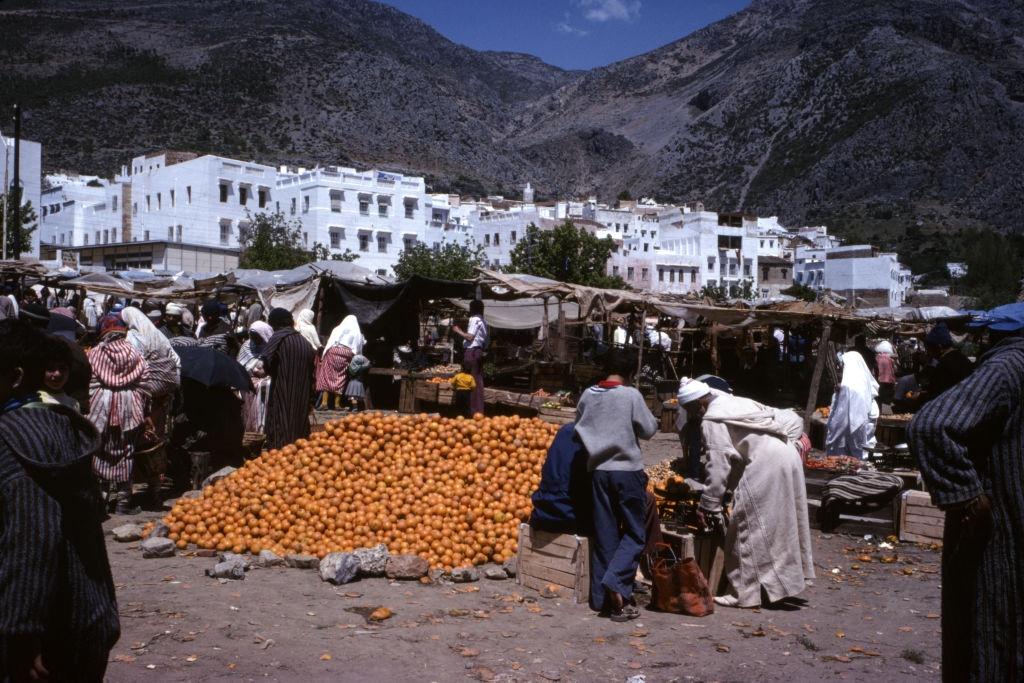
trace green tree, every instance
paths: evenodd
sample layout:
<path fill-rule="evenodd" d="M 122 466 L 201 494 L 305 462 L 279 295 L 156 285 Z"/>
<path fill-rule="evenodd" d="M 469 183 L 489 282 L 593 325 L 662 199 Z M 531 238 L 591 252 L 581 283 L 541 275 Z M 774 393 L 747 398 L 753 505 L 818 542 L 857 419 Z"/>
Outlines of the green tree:
<path fill-rule="evenodd" d="M 1024 246 L 1019 239 L 1013 239 L 994 232 L 978 232 L 970 241 L 965 254 L 966 274 L 962 281 L 964 292 L 974 308 L 987 309 L 1015 301 L 1020 291 L 1022 271 L 1024 263 Z"/>
<path fill-rule="evenodd" d="M 617 202 L 627 201 L 631 201 L 632 197 L 628 189 L 623 189 L 617 196 Z"/>
<path fill-rule="evenodd" d="M 393 269 L 398 280 L 407 280 L 416 275 L 445 280 L 466 280 L 475 276 L 475 268 L 486 266 L 484 250 L 481 246 L 470 246 L 468 242 L 464 245 L 446 243 L 435 249 L 418 242 L 400 253 L 398 261 Z"/>
<path fill-rule="evenodd" d="M 812 302 L 817 301 L 817 293 L 809 287 L 801 283 L 795 283 L 787 289 L 781 291 L 782 294 L 795 297 L 800 300 Z"/>
<path fill-rule="evenodd" d="M 626 283 L 619 277 L 606 275 L 607 262 L 614 249 L 614 241 L 609 237 L 601 239 L 574 225 L 571 220 L 567 221 L 551 230 L 540 230 L 534 223 L 527 227 L 526 235 L 517 243 L 511 254 L 511 263 L 506 271 L 525 273 L 565 282 L 597 287 L 625 289 Z"/>
<path fill-rule="evenodd" d="M 351 251 L 349 248 L 346 248 L 344 253 L 332 253 L 329 247 L 319 242 L 315 242 L 313 249 L 313 253 L 316 261 L 322 261 L 329 260 L 347 262 L 354 262 L 359 258 L 359 254 Z"/>
<path fill-rule="evenodd" d="M 32 241 L 32 234 L 38 229 L 38 216 L 30 201 L 19 207 L 18 199 L 21 190 L 0 196 L 0 215 L 6 215 L 6 224 L 3 228 L 6 239 L 6 251 L 2 258 L 12 258 L 14 254 L 14 240 L 20 229 L 20 244 L 21 254 L 29 253 Z M 5 206 L 7 214 L 2 214 Z"/>
<path fill-rule="evenodd" d="M 281 270 L 290 269 L 310 262 L 313 255 L 302 247 L 301 222 L 297 220 L 288 222 L 280 211 L 272 214 L 260 213 L 250 217 L 250 227 L 238 236 L 241 249 L 239 264 L 240 268 L 251 268 L 269 270 Z"/>

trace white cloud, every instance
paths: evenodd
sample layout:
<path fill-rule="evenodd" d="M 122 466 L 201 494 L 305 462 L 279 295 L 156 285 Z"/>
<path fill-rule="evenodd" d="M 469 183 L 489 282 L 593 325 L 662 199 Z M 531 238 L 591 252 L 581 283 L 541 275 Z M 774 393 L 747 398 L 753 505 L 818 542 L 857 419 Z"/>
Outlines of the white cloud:
<path fill-rule="evenodd" d="M 561 33 L 581 37 L 588 35 L 588 31 L 571 25 L 568 21 L 560 21 L 555 26 L 555 30 Z"/>
<path fill-rule="evenodd" d="M 633 21 L 638 17 L 641 6 L 640 0 L 577 0 L 578 4 L 584 11 L 584 17 L 589 20 L 597 22 L 616 21 Z"/>

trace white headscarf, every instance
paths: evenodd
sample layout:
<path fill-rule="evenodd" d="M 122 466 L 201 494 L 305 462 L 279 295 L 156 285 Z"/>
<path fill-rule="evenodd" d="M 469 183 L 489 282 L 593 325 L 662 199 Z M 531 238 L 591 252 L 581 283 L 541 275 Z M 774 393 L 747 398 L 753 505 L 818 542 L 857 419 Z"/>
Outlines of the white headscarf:
<path fill-rule="evenodd" d="M 121 312 L 121 318 L 129 328 L 126 336 L 129 341 L 148 362 L 155 359 L 166 358 L 173 360 L 176 367 L 180 369 L 180 359 L 174 351 L 168 339 L 158 330 L 150 319 L 140 309 L 133 307 L 126 307 Z"/>
<path fill-rule="evenodd" d="M 347 315 L 338 326 L 333 329 L 326 345 L 326 348 L 330 348 L 336 345 L 342 345 L 347 347 L 352 350 L 354 354 L 361 354 L 365 343 L 365 338 L 361 332 L 361 329 L 355 316 L 353 315 Z"/>
<path fill-rule="evenodd" d="M 298 315 L 295 324 L 295 328 L 312 346 L 315 350 L 319 350 L 321 346 L 319 336 L 315 327 L 312 323 L 314 319 L 314 312 L 310 309 L 303 309 Z"/>
<path fill-rule="evenodd" d="M 695 379 L 684 378 L 680 382 L 677 398 L 680 407 L 684 406 L 689 403 L 712 393 L 711 387 L 703 382 Z"/>
<path fill-rule="evenodd" d="M 890 355 L 894 355 L 894 350 L 891 343 L 887 340 L 883 340 L 877 344 L 874 350 L 877 353 L 882 353 Z"/>
<path fill-rule="evenodd" d="M 86 320 L 86 325 L 91 329 L 96 327 L 97 321 L 97 307 L 95 301 L 87 297 L 83 303 L 83 310 Z"/>
<path fill-rule="evenodd" d="M 861 354 L 855 351 L 850 351 L 842 354 L 843 372 L 841 382 L 835 393 L 827 427 L 826 444 L 826 453 L 830 455 L 837 454 L 849 455 L 855 457 L 864 457 L 864 451 L 874 445 L 874 420 L 879 415 L 875 398 L 878 394 L 879 384 L 872 375 Z"/>

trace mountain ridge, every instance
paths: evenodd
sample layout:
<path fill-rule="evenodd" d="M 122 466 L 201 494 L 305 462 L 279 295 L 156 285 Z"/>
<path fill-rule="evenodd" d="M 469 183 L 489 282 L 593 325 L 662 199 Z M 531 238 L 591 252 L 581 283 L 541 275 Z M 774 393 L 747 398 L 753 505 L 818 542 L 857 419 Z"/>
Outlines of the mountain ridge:
<path fill-rule="evenodd" d="M 591 194 L 610 200 L 622 190 L 677 201 L 699 200 L 718 209 L 778 214 L 791 223 L 828 223 L 858 237 L 886 243 L 914 228 L 1022 230 L 1024 218 L 1024 8 L 1007 0 L 755 0 L 744 10 L 645 54 L 587 71 L 566 71 L 524 53 L 479 51 L 454 43 L 417 18 L 369 0 L 204 0 L 113 0 L 100 8 L 82 0 L 7 3 L 0 12 L 10 38 L 0 45 L 0 105 L 21 99 L 27 108 L 25 135 L 43 141 L 46 167 L 110 174 L 132 155 L 163 147 L 186 148 L 279 163 L 350 163 L 424 174 L 436 190 L 515 193 L 528 180 L 545 196 Z"/>

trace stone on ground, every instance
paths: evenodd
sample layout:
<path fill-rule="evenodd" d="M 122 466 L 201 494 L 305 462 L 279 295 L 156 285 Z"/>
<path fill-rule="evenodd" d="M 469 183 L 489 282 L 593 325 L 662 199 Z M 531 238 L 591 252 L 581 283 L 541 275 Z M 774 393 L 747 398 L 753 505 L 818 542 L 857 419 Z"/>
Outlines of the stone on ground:
<path fill-rule="evenodd" d="M 360 561 L 354 553 L 334 552 L 326 555 L 319 563 L 319 573 L 321 580 L 337 585 L 349 583 L 357 578 L 360 568 Z"/>
<path fill-rule="evenodd" d="M 515 578 L 517 574 L 517 557 L 511 557 L 502 564 L 502 567 L 506 573 L 508 577 Z"/>
<path fill-rule="evenodd" d="M 261 550 L 256 560 L 256 565 L 264 568 L 268 567 L 283 566 L 286 564 L 285 559 L 279 556 L 272 551 L 265 549 Z"/>
<path fill-rule="evenodd" d="M 320 560 L 316 556 L 303 553 L 291 554 L 286 555 L 285 560 L 286 565 L 290 567 L 302 569 L 314 569 L 318 568 Z"/>
<path fill-rule="evenodd" d="M 457 583 L 466 583 L 479 581 L 480 576 L 479 571 L 474 567 L 460 567 L 452 570 L 451 575 L 452 582 Z"/>
<path fill-rule="evenodd" d="M 509 577 L 504 568 L 494 565 L 489 565 L 483 569 L 485 579 L 500 581 L 498 580 L 505 580 Z"/>
<path fill-rule="evenodd" d="M 142 541 L 140 545 L 144 558 L 155 558 L 172 557 L 175 553 L 175 542 L 167 538 L 149 538 Z"/>
<path fill-rule="evenodd" d="M 357 549 L 352 552 L 359 561 L 359 576 L 370 577 L 384 576 L 389 555 L 387 548 L 384 544 L 378 544 L 377 546 Z"/>
<path fill-rule="evenodd" d="M 231 552 L 221 552 L 219 555 L 219 562 L 227 562 L 238 563 L 242 565 L 244 570 L 249 570 L 252 565 L 252 559 L 247 555 L 238 554 Z"/>
<path fill-rule="evenodd" d="M 206 575 L 212 578 L 236 580 L 242 580 L 245 576 L 245 568 L 241 561 L 236 559 L 231 561 L 222 561 L 217 564 L 211 569 L 206 569 Z"/>
<path fill-rule="evenodd" d="M 114 528 L 112 532 L 114 540 L 118 542 L 133 542 L 141 539 L 143 531 L 141 526 L 134 524 L 125 524 Z"/>
<path fill-rule="evenodd" d="M 429 568 L 428 562 L 424 559 L 415 555 L 395 555 L 388 558 L 386 565 L 385 574 L 387 578 L 395 580 L 417 580 L 421 577 L 427 575 Z"/>

